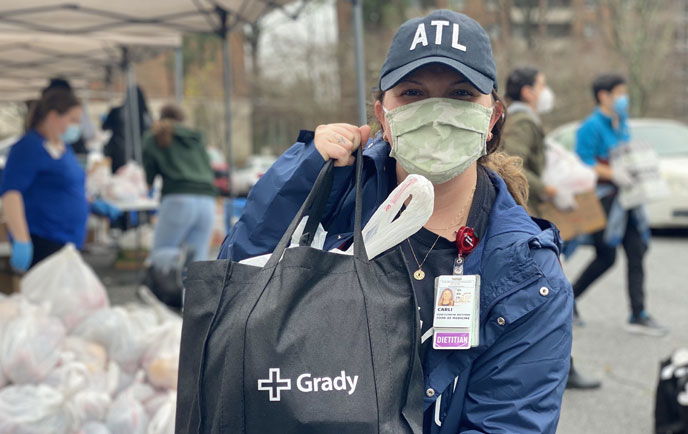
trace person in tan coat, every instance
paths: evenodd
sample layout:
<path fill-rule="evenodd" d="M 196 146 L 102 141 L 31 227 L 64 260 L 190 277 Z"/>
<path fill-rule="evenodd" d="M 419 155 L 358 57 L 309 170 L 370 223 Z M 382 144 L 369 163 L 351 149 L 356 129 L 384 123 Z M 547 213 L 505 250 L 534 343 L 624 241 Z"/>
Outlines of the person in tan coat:
<path fill-rule="evenodd" d="M 545 165 L 545 146 L 544 139 L 545 135 L 539 115 L 551 111 L 554 104 L 554 97 L 553 93 L 546 83 L 546 76 L 533 67 L 522 67 L 514 70 L 508 75 L 506 93 L 507 99 L 510 103 L 507 109 L 508 116 L 504 126 L 503 135 L 503 150 L 508 154 L 520 157 L 523 161 L 523 170 L 529 184 L 529 192 L 528 209 L 530 216 L 539 217 L 538 207 L 543 201 L 554 198 L 557 194 L 557 188 L 545 184 L 541 178 Z M 566 388 L 593 389 L 600 387 L 600 382 L 582 376 L 574 367 L 572 358 Z"/>
<path fill-rule="evenodd" d="M 523 161 L 523 169 L 529 184 L 529 192 L 528 211 L 531 216 L 539 217 L 538 207 L 543 201 L 555 197 L 557 193 L 556 187 L 545 185 L 541 177 L 545 165 L 544 132 L 539 114 L 549 112 L 553 108 L 554 100 L 553 93 L 546 83 L 546 76 L 533 67 L 519 67 L 510 73 L 507 80 L 506 96 L 509 104 L 507 111 L 508 115 L 504 130 L 503 150 L 510 155 L 521 157 Z"/>

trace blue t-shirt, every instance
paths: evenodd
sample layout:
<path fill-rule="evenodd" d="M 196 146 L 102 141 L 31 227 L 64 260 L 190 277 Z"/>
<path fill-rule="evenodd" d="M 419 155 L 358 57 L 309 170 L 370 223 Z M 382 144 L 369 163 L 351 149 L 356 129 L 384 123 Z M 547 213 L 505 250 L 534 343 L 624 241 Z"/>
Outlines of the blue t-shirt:
<path fill-rule="evenodd" d="M 44 139 L 36 130 L 30 130 L 13 146 L 9 154 L 0 184 L 0 195 L 12 190 L 20 192 L 23 198 L 28 227 L 31 234 L 58 243 L 73 243 L 81 249 L 86 235 L 88 212 L 88 206 L 85 189 L 85 173 L 79 164 L 70 146 L 66 146 L 66 152 L 58 159 L 54 159 L 44 147 Z"/>
<path fill-rule="evenodd" d="M 597 108 L 588 118 L 584 120 L 577 132 L 576 139 L 576 151 L 584 163 L 593 166 L 599 163 L 608 163 L 610 150 L 629 140 L 630 136 L 626 119 L 621 118 L 618 127 L 614 127 L 612 119 Z"/>

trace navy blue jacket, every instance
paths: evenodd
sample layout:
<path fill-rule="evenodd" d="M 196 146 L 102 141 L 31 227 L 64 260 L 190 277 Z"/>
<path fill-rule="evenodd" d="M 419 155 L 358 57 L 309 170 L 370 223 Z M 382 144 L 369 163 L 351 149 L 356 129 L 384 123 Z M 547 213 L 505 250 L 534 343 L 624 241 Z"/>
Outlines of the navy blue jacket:
<path fill-rule="evenodd" d="M 490 178 L 497 191 L 484 238 L 466 261 L 464 273 L 481 275 L 480 318 L 480 346 L 467 351 L 431 351 L 424 361 L 425 409 L 433 412 L 432 433 L 555 433 L 570 362 L 571 339 L 572 291 L 559 263 L 560 237 L 551 224 L 542 230 L 511 197 L 503 180 L 491 172 Z M 219 257 L 238 260 L 271 252 L 308 194 L 324 162 L 314 145 L 312 132 L 302 132 L 297 143 L 290 148 L 259 181 L 249 195 L 244 213 L 225 241 Z M 378 137 L 367 144 L 364 153 L 364 223 L 396 186 L 395 161 L 389 157 L 389 145 Z M 336 168 L 334 186 L 323 223 L 328 233 L 325 249 L 335 247 L 351 238 L 354 204 L 353 167 Z"/>

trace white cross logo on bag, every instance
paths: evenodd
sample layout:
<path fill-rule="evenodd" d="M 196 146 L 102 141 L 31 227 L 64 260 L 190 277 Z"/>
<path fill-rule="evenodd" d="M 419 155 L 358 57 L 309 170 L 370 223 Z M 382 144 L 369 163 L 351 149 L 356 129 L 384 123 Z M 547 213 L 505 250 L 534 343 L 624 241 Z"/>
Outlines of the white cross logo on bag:
<path fill-rule="evenodd" d="M 269 371 L 269 378 L 258 380 L 258 391 L 269 391 L 270 396 L 269 401 L 281 401 L 281 390 L 291 390 L 291 379 L 280 379 L 280 368 L 271 368 Z"/>

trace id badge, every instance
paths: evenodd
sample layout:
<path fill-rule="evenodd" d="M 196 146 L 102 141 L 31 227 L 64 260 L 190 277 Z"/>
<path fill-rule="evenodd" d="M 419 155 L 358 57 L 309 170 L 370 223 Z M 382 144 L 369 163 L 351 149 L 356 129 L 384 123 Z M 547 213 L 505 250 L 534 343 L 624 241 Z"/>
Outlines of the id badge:
<path fill-rule="evenodd" d="M 444 275 L 435 278 L 435 295 L 433 327 L 433 348 L 437 350 L 465 350 L 478 345 L 479 325 L 480 275 Z"/>

